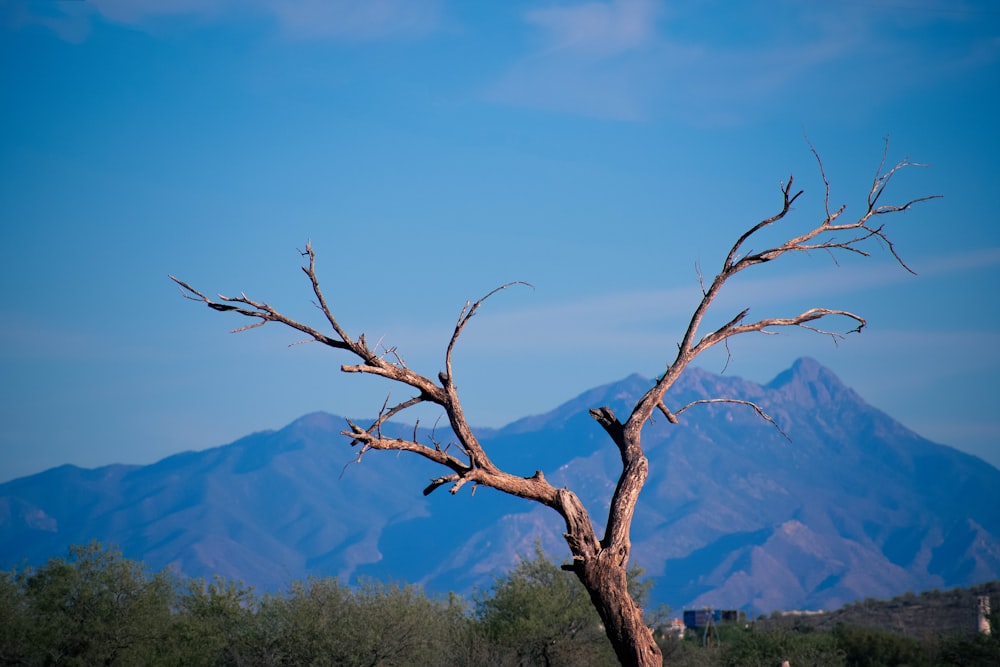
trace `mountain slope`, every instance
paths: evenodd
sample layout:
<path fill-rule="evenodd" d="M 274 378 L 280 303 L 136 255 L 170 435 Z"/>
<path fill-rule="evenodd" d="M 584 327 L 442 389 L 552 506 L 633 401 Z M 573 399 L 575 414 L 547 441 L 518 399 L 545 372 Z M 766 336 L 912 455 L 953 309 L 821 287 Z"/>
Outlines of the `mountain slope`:
<path fill-rule="evenodd" d="M 651 472 L 634 518 L 633 559 L 655 579 L 654 600 L 671 604 L 756 609 L 831 608 L 855 599 L 936 587 L 968 585 L 1000 577 L 1000 517 L 995 510 L 1000 471 L 975 458 L 925 440 L 873 408 L 818 363 L 805 358 L 764 386 L 691 368 L 666 399 L 675 408 L 697 398 L 728 397 L 753 400 L 775 418 L 787 438 L 744 405 L 704 404 L 685 412 L 676 426 L 659 419 L 643 435 Z M 339 434 L 344 420 L 317 412 L 276 431 L 255 434 L 223 447 L 170 457 L 150 466 L 112 466 L 89 471 L 65 466 L 0 485 L 0 566 L 38 562 L 94 538 L 120 545 L 126 556 L 142 559 L 155 569 L 171 565 L 187 576 L 220 574 L 272 590 L 307 575 L 370 576 L 418 581 L 435 590 L 469 590 L 508 568 L 539 539 L 555 557 L 565 557 L 560 518 L 550 510 L 485 489 L 453 496 L 441 491 L 424 498 L 420 491 L 437 470 L 417 457 L 372 451 L 358 465 L 348 464 L 356 454 Z M 523 419 L 481 437 L 497 463 L 523 476 L 542 468 L 553 484 L 570 486 L 583 498 L 596 522 L 602 522 L 620 466 L 619 454 L 586 410 L 608 404 L 621 416 L 652 381 L 634 376 L 589 391 L 546 414 Z"/>
<path fill-rule="evenodd" d="M 637 509 L 633 533 L 633 558 L 655 577 L 661 596 L 696 606 L 773 608 L 832 607 L 859 597 L 880 596 L 940 586 L 966 585 L 997 577 L 1000 572 L 1000 517 L 995 508 L 1000 472 L 978 459 L 927 441 L 870 406 L 815 361 L 804 359 L 764 387 L 735 378 L 722 378 L 694 368 L 667 398 L 674 407 L 699 398 L 730 397 L 754 400 L 775 418 L 788 439 L 745 406 L 722 404 L 699 406 L 684 414 L 678 427 L 661 420 L 647 428 L 644 438 L 651 474 Z M 608 445 L 567 464 L 552 481 L 571 481 L 590 507 L 607 506 L 617 470 L 617 453 Z"/>

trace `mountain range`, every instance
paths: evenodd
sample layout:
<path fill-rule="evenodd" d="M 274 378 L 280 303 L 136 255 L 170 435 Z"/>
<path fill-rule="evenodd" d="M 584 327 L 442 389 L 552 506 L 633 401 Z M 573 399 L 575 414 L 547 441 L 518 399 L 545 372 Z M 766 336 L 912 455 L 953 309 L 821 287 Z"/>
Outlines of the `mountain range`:
<path fill-rule="evenodd" d="M 727 397 L 754 401 L 776 421 L 779 430 L 743 404 L 717 403 L 695 406 L 675 426 L 660 418 L 646 427 L 643 440 L 651 472 L 634 515 L 632 559 L 654 583 L 652 600 L 675 608 L 708 606 L 768 612 L 777 609 L 831 609 L 858 599 L 979 583 L 1000 578 L 1000 470 L 975 457 L 926 440 L 867 403 L 816 361 L 802 358 L 765 386 L 691 367 L 667 396 L 667 405 L 678 406 L 697 399 Z M 237 578 L 262 590 L 280 590 L 306 576 L 368 577 L 416 582 L 432 592 L 469 591 L 489 584 L 539 544 L 556 559 L 567 558 L 560 519 L 552 510 L 484 488 L 423 496 L 421 491 L 440 471 L 422 459 L 403 453 L 370 451 L 359 461 L 343 436 L 344 418 L 313 412 L 278 430 L 252 434 L 225 446 L 175 455 L 146 466 L 112 465 L 95 469 L 64 466 L 0 484 L 0 568 L 37 564 L 93 539 L 119 546 L 126 557 L 144 561 L 152 569 L 172 568 L 184 576 Z M 620 467 L 619 453 L 587 411 L 605 404 L 623 416 L 653 381 L 636 375 L 585 392 L 552 411 L 477 433 L 498 466 L 525 477 L 540 469 L 554 485 L 566 485 L 580 495 L 596 522 L 605 514 Z M 398 423 L 399 434 L 412 435 L 414 427 Z"/>

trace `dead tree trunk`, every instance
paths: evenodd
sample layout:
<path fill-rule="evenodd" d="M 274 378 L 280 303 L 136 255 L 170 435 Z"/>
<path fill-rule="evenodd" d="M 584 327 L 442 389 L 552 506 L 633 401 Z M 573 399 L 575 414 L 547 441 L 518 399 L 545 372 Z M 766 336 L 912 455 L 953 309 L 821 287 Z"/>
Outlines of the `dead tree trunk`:
<path fill-rule="evenodd" d="M 609 639 L 621 664 L 649 667 L 662 665 L 662 653 L 655 640 L 651 629 L 645 622 L 642 609 L 637 606 L 629 594 L 625 569 L 610 551 L 605 555 L 577 569 L 577 575 L 589 592 L 591 599 L 603 622 Z"/>
<path fill-rule="evenodd" d="M 865 320 L 852 312 L 816 307 L 788 317 L 747 321 L 749 307 L 712 332 L 700 332 L 704 316 L 729 278 L 743 270 L 790 253 L 816 250 L 845 251 L 868 256 L 861 244 L 870 240 L 881 241 L 906 269 L 877 219 L 882 215 L 904 211 L 927 196 L 895 206 L 879 203 L 889 182 L 901 168 L 914 164 L 904 161 L 883 172 L 885 152 L 869 192 L 866 208 L 854 222 L 839 223 L 844 207 L 831 212 L 829 184 L 817 155 L 820 174 L 826 187 L 823 217 L 811 230 L 760 252 L 743 249 L 761 230 L 785 218 L 801 191 L 792 194 L 792 179 L 781 186 L 782 206 L 776 214 L 759 222 L 737 239 L 712 282 L 706 287 L 702 281 L 702 299 L 694 311 L 675 356 L 623 422 L 607 407 L 597 407 L 590 412 L 620 451 L 622 470 L 610 503 L 604 536 L 599 539 L 585 507 L 571 490 L 552 487 L 540 470 L 525 478 L 499 469 L 492 461 L 467 423 L 453 378 L 452 353 L 462 331 L 487 298 L 517 282 L 504 285 L 462 310 L 445 352 L 445 370 L 433 379 L 410 370 L 393 348 L 370 347 L 363 334 L 353 339 L 338 321 L 323 295 L 315 267 L 315 253 L 308 243 L 302 254 L 306 259 L 304 270 L 330 331 L 324 332 L 284 315 L 266 303 L 255 301 L 244 295 L 212 299 L 171 275 L 186 297 L 204 303 L 214 310 L 239 314 L 257 321 L 234 331 L 245 331 L 273 321 L 300 332 L 308 339 L 347 353 L 356 363 L 341 366 L 342 372 L 374 374 L 413 389 L 415 396 L 395 405 L 384 404 L 375 422 L 365 428 L 349 420 L 343 433 L 357 449 L 356 462 L 371 449 L 409 451 L 441 465 L 446 472 L 423 489 L 426 495 L 445 485 L 455 495 L 465 484 L 482 485 L 550 507 L 562 517 L 572 562 L 564 567 L 574 572 L 587 590 L 622 665 L 648 667 L 662 665 L 662 655 L 640 609 L 628 592 L 627 568 L 631 552 L 630 531 L 636 503 L 649 471 L 641 443 L 642 429 L 658 410 L 671 423 L 678 424 L 678 414 L 701 402 L 729 402 L 747 405 L 773 424 L 760 407 L 740 398 L 724 397 L 699 401 L 672 410 L 663 400 L 666 393 L 699 354 L 735 335 L 753 332 L 771 333 L 777 327 L 800 327 L 839 339 L 843 334 L 817 328 L 819 319 L 838 317 L 852 322 L 854 332 L 865 326 Z M 418 442 L 415 429 L 412 439 L 384 437 L 380 428 L 390 418 L 419 403 L 433 403 L 442 409 L 457 440 L 457 449 L 442 447 L 438 441 Z"/>

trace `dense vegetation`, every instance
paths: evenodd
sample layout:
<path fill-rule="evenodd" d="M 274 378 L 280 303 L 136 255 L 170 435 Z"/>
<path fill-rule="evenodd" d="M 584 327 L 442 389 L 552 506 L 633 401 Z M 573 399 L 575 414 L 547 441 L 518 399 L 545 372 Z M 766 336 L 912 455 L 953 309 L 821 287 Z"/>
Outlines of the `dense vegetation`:
<path fill-rule="evenodd" d="M 53 559 L 40 568 L 0 573 L 0 665 L 332 665 L 347 666 L 432 665 L 601 666 L 617 663 L 589 598 L 577 580 L 539 552 L 470 600 L 455 595 L 434 599 L 413 586 L 366 580 L 348 588 L 334 579 L 313 579 L 292 584 L 285 593 L 260 595 L 238 582 L 185 580 L 166 572 L 151 574 L 141 565 L 95 543 L 72 548 L 67 559 Z M 783 617 L 752 624 L 719 624 L 711 647 L 695 632 L 682 639 L 659 637 L 666 661 L 678 665 L 744 667 L 779 665 L 785 659 L 795 666 L 1000 665 L 1000 637 L 953 634 L 914 637 L 875 628 L 840 623 L 827 630 Z M 643 600 L 647 591 L 637 584 L 633 594 Z M 864 612 L 873 614 L 874 602 L 865 601 Z M 994 613 L 994 628 L 1000 620 L 1000 614 Z"/>

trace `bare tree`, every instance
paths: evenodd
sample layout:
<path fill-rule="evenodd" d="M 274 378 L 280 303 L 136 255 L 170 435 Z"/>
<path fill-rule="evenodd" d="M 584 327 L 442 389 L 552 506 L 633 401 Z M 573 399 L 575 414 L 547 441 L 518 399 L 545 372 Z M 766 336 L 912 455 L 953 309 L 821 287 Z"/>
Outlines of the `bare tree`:
<path fill-rule="evenodd" d="M 463 308 L 445 350 L 444 370 L 434 378 L 414 372 L 394 350 L 370 345 L 363 334 L 353 339 L 331 309 L 319 283 L 314 250 L 308 243 L 301 255 L 307 260 L 302 267 L 330 330 L 325 332 L 283 315 L 270 305 L 245 296 L 211 298 L 171 275 L 186 297 L 204 303 L 214 310 L 232 312 L 258 321 L 235 330 L 245 331 L 274 321 L 305 334 L 306 338 L 345 352 L 356 361 L 340 368 L 345 373 L 369 373 L 412 388 L 416 394 L 393 406 L 386 401 L 374 422 L 364 427 L 349 420 L 344 433 L 359 450 L 358 459 L 368 450 L 408 451 L 441 465 L 443 472 L 422 491 L 426 495 L 445 485 L 454 495 L 466 484 L 480 485 L 543 504 L 555 510 L 565 523 L 564 537 L 572 555 L 572 563 L 564 567 L 574 572 L 589 593 L 622 665 L 662 665 L 662 655 L 627 587 L 627 567 L 630 555 L 630 530 L 636 503 L 649 471 L 641 442 L 642 430 L 658 410 L 670 423 L 678 424 L 678 415 L 702 400 L 672 410 L 664 401 L 665 394 L 698 355 L 736 335 L 754 332 L 773 333 L 781 327 L 799 327 L 838 339 L 845 334 L 821 327 L 823 320 L 846 319 L 851 333 L 861 331 L 867 321 L 853 312 L 817 307 L 788 317 L 751 320 L 747 308 L 713 331 L 701 332 L 703 320 L 725 284 L 739 272 L 792 253 L 816 251 L 845 252 L 868 256 L 867 242 L 880 242 L 907 271 L 886 232 L 880 216 L 905 211 L 915 204 L 935 197 L 922 197 L 897 205 L 881 203 L 888 184 L 903 167 L 920 165 L 904 160 L 886 169 L 887 143 L 869 191 L 865 210 L 853 221 L 841 222 L 845 207 L 830 210 L 830 186 L 818 155 L 812 147 L 825 188 L 823 217 L 815 227 L 778 245 L 757 251 L 747 248 L 760 232 L 786 218 L 802 191 L 793 191 L 793 177 L 781 185 L 781 205 L 778 212 L 752 226 L 735 241 L 715 278 L 707 286 L 700 277 L 702 294 L 673 359 L 623 421 L 608 407 L 598 407 L 589 411 L 620 451 L 622 468 L 606 519 L 604 535 L 599 537 L 587 510 L 573 490 L 551 486 L 540 469 L 528 478 L 509 473 L 495 465 L 465 417 L 454 379 L 452 360 L 454 348 L 469 322 L 489 297 L 517 283 L 507 283 Z M 421 403 L 437 404 L 444 411 L 459 446 L 454 452 L 435 441 L 419 442 L 415 428 L 412 439 L 386 437 L 381 426 L 401 412 Z M 746 404 L 767 420 L 774 422 L 756 404 L 730 396 L 710 400 Z"/>

